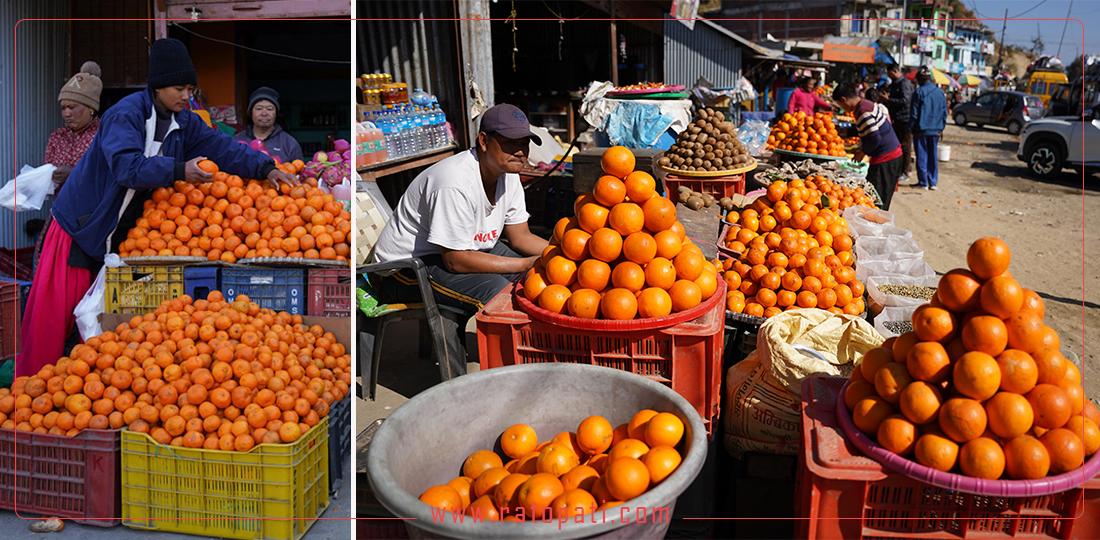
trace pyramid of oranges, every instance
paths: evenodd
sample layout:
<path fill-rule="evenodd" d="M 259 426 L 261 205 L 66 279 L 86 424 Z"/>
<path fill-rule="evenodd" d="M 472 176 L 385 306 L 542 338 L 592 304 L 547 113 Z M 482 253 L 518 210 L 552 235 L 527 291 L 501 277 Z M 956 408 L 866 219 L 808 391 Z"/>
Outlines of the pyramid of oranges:
<path fill-rule="evenodd" d="M 881 347 L 869 351 L 855 368 L 844 396 L 855 426 L 887 450 L 931 468 L 986 479 L 1036 479 L 1075 470 L 1100 448 L 1100 411 L 1084 396 L 1079 368 L 1061 354 L 1058 334 L 1044 323 L 1045 307 L 1037 293 L 1021 287 L 1008 270 L 1011 256 L 1007 244 L 996 238 L 982 238 L 971 244 L 967 254 L 968 268 L 953 269 L 942 277 L 932 301 L 918 308 L 911 317 L 913 330 L 884 342 Z"/>
<path fill-rule="evenodd" d="M 327 416 L 330 405 L 348 394 L 351 381 L 349 351 L 320 326 L 304 327 L 300 316 L 263 309 L 241 294 L 231 303 L 215 290 L 205 299 L 193 300 L 187 295 L 162 303 L 154 312 L 138 317 L 72 348 L 70 354 L 32 376 L 16 378 L 11 389 L 0 389 L 0 428 L 73 437 L 85 429 L 126 429 L 147 434 L 162 445 L 244 452 L 261 443 L 292 443 Z"/>
<path fill-rule="evenodd" d="M 664 316 L 693 308 L 714 294 L 718 286 L 716 269 L 687 237 L 685 227 L 677 220 L 675 203 L 656 193 L 656 181 L 649 173 L 634 170 L 635 158 L 629 149 L 617 145 L 604 152 L 601 162 L 604 175 L 597 182 L 593 191 L 579 196 L 574 204 L 575 216 L 558 220 L 550 244 L 525 278 L 523 290 L 528 299 L 549 311 L 581 318 L 623 320 Z"/>
<path fill-rule="evenodd" d="M 458 514 L 463 514 L 488 521 L 535 522 L 552 519 L 562 520 L 588 514 L 625 503 L 660 484 L 678 468 L 682 460 L 679 449 L 685 430 L 684 422 L 674 414 L 646 409 L 635 414 L 629 422 L 615 427 L 602 416 L 591 416 L 582 420 L 575 431 L 559 433 L 551 439 L 540 443 L 535 429 L 525 424 L 516 424 L 505 430 L 498 440 L 503 454 L 510 460 L 506 464 L 500 454 L 488 449 L 477 450 L 467 457 L 459 475 L 446 483 L 430 487 L 420 497 L 421 502 Z"/>
<path fill-rule="evenodd" d="M 822 113 L 808 115 L 800 111 L 795 113 L 786 113 L 773 127 L 766 143 L 766 149 L 778 149 L 818 155 L 842 157 L 847 155 L 844 149 L 844 142 L 837 132 L 830 115 Z"/>
<path fill-rule="evenodd" d="M 727 310 L 767 318 L 789 309 L 818 308 L 837 314 L 860 315 L 864 310 L 864 285 L 855 278 L 853 244 L 845 221 L 838 213 L 849 205 L 874 206 L 859 188 L 846 195 L 823 177 L 818 176 L 808 180 L 773 181 L 764 196 L 757 198 L 748 209 L 728 214 L 726 219 L 735 224 L 727 229 L 724 245 L 740 254 L 739 259 L 727 259 L 722 263 L 723 277 L 727 285 Z M 820 207 L 826 198 L 830 202 L 827 208 Z"/>
<path fill-rule="evenodd" d="M 280 185 L 277 190 L 268 181 L 246 180 L 219 170 L 215 163 L 203 159 L 197 166 L 213 174 L 213 182 L 195 184 L 179 180 L 171 187 L 157 189 L 145 203 L 143 213 L 120 246 L 120 256 L 194 256 L 231 263 L 241 259 L 260 257 L 285 257 L 347 261 L 350 251 L 351 214 L 333 196 L 318 189 L 316 178 L 308 178 L 299 186 Z M 301 170 L 305 164 L 297 160 L 279 165 L 280 170 L 293 174 Z"/>

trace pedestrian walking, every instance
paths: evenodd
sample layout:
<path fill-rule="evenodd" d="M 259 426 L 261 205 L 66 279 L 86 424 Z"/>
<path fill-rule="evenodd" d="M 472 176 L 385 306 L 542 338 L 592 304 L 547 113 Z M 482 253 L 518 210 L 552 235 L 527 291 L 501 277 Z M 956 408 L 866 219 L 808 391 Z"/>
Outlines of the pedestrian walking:
<path fill-rule="evenodd" d="M 945 93 L 932 82 L 931 72 L 926 68 L 921 68 L 916 75 L 918 87 L 914 93 L 910 109 L 910 130 L 913 134 L 918 182 L 917 186 L 930 190 L 936 190 L 938 183 L 937 147 L 939 139 L 945 127 L 948 109 Z"/>
<path fill-rule="evenodd" d="M 894 131 L 902 148 L 902 171 L 898 183 L 904 183 L 909 181 L 912 168 L 913 139 L 909 130 L 911 101 L 914 91 L 913 84 L 904 75 L 899 65 L 893 63 L 885 73 L 893 82 L 885 88 L 885 104 L 890 113 L 890 118 Z"/>

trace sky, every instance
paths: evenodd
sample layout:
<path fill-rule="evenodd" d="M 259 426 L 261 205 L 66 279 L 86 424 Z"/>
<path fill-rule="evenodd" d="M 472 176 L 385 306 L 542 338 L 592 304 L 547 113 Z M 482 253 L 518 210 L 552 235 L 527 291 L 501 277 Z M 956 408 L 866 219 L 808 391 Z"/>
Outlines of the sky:
<path fill-rule="evenodd" d="M 981 0 L 963 0 L 967 7 L 978 14 L 978 18 L 1004 19 L 1007 7 L 1009 20 L 1005 30 L 1005 43 L 1019 46 L 1030 50 L 1032 38 L 1039 34 L 1045 46 L 1044 54 L 1057 54 L 1064 26 L 1065 36 L 1061 48 L 1060 58 L 1067 64 L 1081 52 L 1082 40 L 1082 27 L 1095 29 L 1100 26 L 1100 0 L 1074 0 L 1071 7 L 1071 0 Z M 1100 32 L 1093 31 L 1086 33 L 1084 40 L 1085 53 L 1100 54 Z M 994 30 L 999 41 L 1004 22 L 1000 20 L 983 21 L 986 26 Z M 1050 21 L 1020 20 L 1014 19 L 1062 19 Z M 1082 22 L 1071 21 L 1066 25 L 1065 18 L 1078 19 Z"/>

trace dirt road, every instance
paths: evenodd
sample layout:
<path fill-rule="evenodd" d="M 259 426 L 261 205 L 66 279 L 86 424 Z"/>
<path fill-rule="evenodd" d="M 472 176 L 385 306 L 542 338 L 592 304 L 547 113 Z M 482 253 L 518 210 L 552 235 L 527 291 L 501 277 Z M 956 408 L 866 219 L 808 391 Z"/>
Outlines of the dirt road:
<path fill-rule="evenodd" d="M 951 161 L 941 162 L 938 191 L 904 189 L 895 195 L 891 206 L 898 226 L 909 229 L 924 252 L 924 259 L 939 274 L 966 265 L 966 248 L 977 238 L 993 236 L 1003 239 L 1013 252 L 1010 270 L 1023 286 L 1036 291 L 1045 300 L 1046 323 L 1060 334 L 1062 348 L 1075 352 L 1082 361 L 1085 392 L 1095 403 L 1100 403 L 1100 263 L 1100 176 L 1083 176 L 1068 170 L 1052 181 L 1042 181 L 1028 175 L 1023 163 L 1015 159 L 1018 139 L 1001 128 L 958 127 L 949 122 L 940 144 L 951 145 Z"/>

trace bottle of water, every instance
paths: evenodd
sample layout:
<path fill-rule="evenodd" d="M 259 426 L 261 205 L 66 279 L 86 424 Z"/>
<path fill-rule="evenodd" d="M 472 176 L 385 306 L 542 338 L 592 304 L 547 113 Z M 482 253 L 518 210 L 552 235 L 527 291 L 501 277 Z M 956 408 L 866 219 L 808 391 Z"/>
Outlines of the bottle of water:
<path fill-rule="evenodd" d="M 387 109 L 379 115 L 383 125 L 384 139 L 388 148 L 390 149 L 390 155 L 391 159 L 399 158 L 404 156 L 404 149 L 399 136 L 399 126 L 396 124 L 393 112 Z"/>
<path fill-rule="evenodd" d="M 434 112 L 430 107 L 424 114 L 426 123 L 425 130 L 425 140 L 429 149 L 434 149 L 439 147 L 436 126 L 436 116 Z"/>
<path fill-rule="evenodd" d="M 419 130 L 418 138 L 423 152 L 432 148 L 430 133 L 430 117 L 424 106 L 417 107 L 417 114 Z"/>

